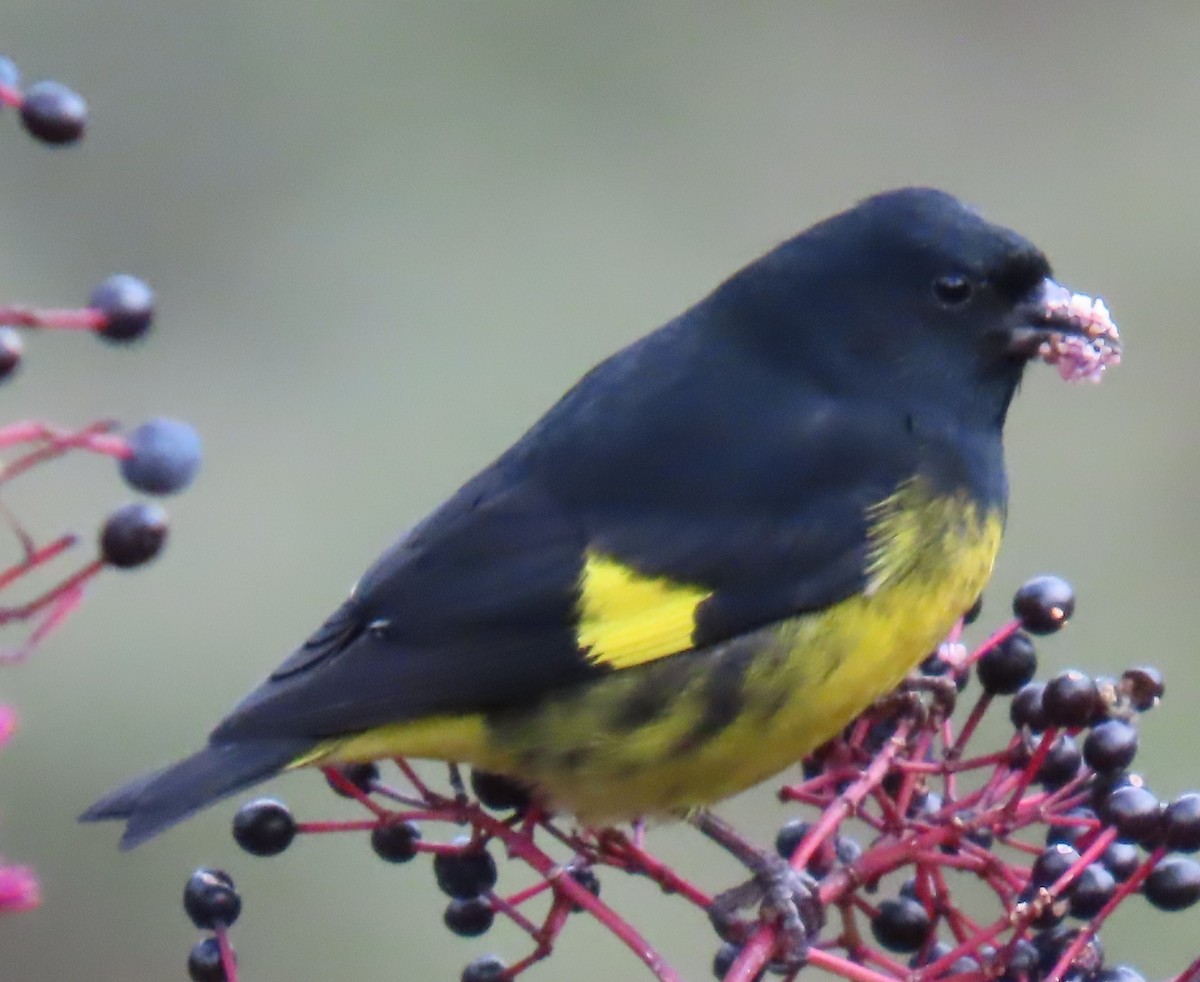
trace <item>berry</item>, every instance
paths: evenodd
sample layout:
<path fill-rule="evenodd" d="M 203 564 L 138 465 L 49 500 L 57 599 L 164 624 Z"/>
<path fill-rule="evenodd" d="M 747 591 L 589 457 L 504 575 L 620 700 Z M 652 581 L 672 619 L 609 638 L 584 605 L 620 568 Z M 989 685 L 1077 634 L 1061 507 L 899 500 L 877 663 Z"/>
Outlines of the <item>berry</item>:
<path fill-rule="evenodd" d="M 240 913 L 242 901 L 234 886 L 232 879 L 223 871 L 200 867 L 188 878 L 183 897 L 184 910 L 198 928 L 210 930 L 219 925 L 230 926 L 236 921 Z"/>
<path fill-rule="evenodd" d="M 1200 849 L 1200 793 L 1190 792 L 1184 794 L 1168 805 L 1163 814 L 1164 844 L 1168 849 L 1185 852 L 1194 852 Z"/>
<path fill-rule="evenodd" d="M 502 982 L 507 966 L 505 962 L 495 955 L 485 955 L 477 958 L 466 966 L 460 978 L 460 982 Z"/>
<path fill-rule="evenodd" d="M 1030 873 L 1030 885 L 1034 887 L 1050 887 L 1080 859 L 1079 853 L 1071 846 L 1061 843 L 1057 843 L 1047 847 L 1035 860 Z"/>
<path fill-rule="evenodd" d="M 1151 842 L 1161 830 L 1161 808 L 1158 799 L 1144 787 L 1133 785 L 1119 786 L 1109 795 L 1101 815 L 1117 829 L 1122 839 L 1131 842 Z"/>
<path fill-rule="evenodd" d="M 835 854 L 838 862 L 844 865 L 851 865 L 861 857 L 864 851 L 862 845 L 853 837 L 838 835 L 835 839 L 834 846 Z"/>
<path fill-rule="evenodd" d="M 1022 631 L 1016 631 L 983 655 L 977 662 L 976 669 L 981 684 L 985 692 L 994 695 L 1006 695 L 1015 693 L 1031 680 L 1037 668 L 1036 648 L 1030 635 Z"/>
<path fill-rule="evenodd" d="M 1006 953 L 1004 960 L 1005 973 L 999 977 L 1005 980 L 1028 979 L 1032 977 L 1038 961 L 1038 952 L 1033 943 L 1024 938 L 1015 941 Z"/>
<path fill-rule="evenodd" d="M 1145 880 L 1142 889 L 1148 901 L 1157 908 L 1166 911 L 1177 911 L 1192 906 L 1200 897 L 1200 864 L 1189 858 L 1177 856 L 1168 856 L 1160 862 Z"/>
<path fill-rule="evenodd" d="M 113 567 L 124 569 L 132 568 L 154 559 L 166 540 L 168 529 L 166 513 L 158 506 L 140 502 L 126 505 L 113 512 L 104 523 L 100 537 L 100 551 L 102 560 Z"/>
<path fill-rule="evenodd" d="M 1101 774 L 1113 773 L 1123 771 L 1134 759 L 1138 746 L 1138 734 L 1136 729 L 1127 722 L 1116 719 L 1110 719 L 1093 726 L 1084 743 L 1084 759 L 1091 768 Z"/>
<path fill-rule="evenodd" d="M 876 940 L 884 947 L 892 951 L 904 953 L 918 950 L 928 938 L 932 927 L 931 917 L 921 903 L 908 899 L 887 899 L 880 904 L 878 912 L 871 920 L 871 930 Z"/>
<path fill-rule="evenodd" d="M 928 946 L 928 950 L 921 950 L 912 955 L 907 963 L 909 968 L 916 969 L 933 963 L 948 954 L 952 949 L 944 942 L 938 941 Z M 974 964 L 972 970 L 978 966 Z"/>
<path fill-rule="evenodd" d="M 120 461 L 120 471 L 125 481 L 137 490 L 152 494 L 168 494 L 177 492 L 188 486 L 195 476 L 201 462 L 201 444 L 196 431 L 187 423 L 165 418 L 155 418 L 138 427 L 125 438 L 132 455 Z"/>
<path fill-rule="evenodd" d="M 196 982 L 226 982 L 227 976 L 222 962 L 219 944 L 216 937 L 206 937 L 197 942 L 190 951 L 187 964 L 187 970 L 190 978 Z"/>
<path fill-rule="evenodd" d="M 1122 675 L 1121 687 L 1127 693 L 1133 708 L 1139 711 L 1145 711 L 1154 707 L 1164 694 L 1165 685 L 1161 672 L 1152 666 L 1142 666 L 1126 670 Z"/>
<path fill-rule="evenodd" d="M 372 827 L 370 840 L 372 848 L 381 859 L 394 863 L 404 863 L 414 858 L 418 852 L 417 843 L 422 839 L 418 826 L 411 822 L 389 822 L 385 821 Z"/>
<path fill-rule="evenodd" d="M 793 819 L 785 823 L 778 832 L 775 839 L 775 850 L 784 860 L 789 860 L 801 842 L 812 828 L 809 823 L 799 819 Z"/>
<path fill-rule="evenodd" d="M 23 125 L 30 134 L 46 143 L 57 145 L 75 142 L 83 136 L 87 120 L 87 104 L 80 95 L 60 83 L 48 80 L 34 83 L 25 90 L 19 112 Z"/>
<path fill-rule="evenodd" d="M 519 812 L 527 809 L 531 801 L 531 791 L 527 786 L 505 775 L 473 769 L 470 775 L 470 782 L 472 790 L 481 803 L 488 808 L 499 811 L 515 810 Z"/>
<path fill-rule="evenodd" d="M 373 783 L 379 779 L 380 773 L 377 763 L 372 762 L 339 765 L 334 769 L 360 792 L 364 794 L 369 794 L 372 788 Z M 341 797 L 353 797 L 349 792 L 327 776 L 326 780 L 330 788 Z"/>
<path fill-rule="evenodd" d="M 1088 725 L 1091 721 L 1099 700 L 1095 684 L 1089 676 L 1077 670 L 1068 670 L 1058 674 L 1047 682 L 1043 695 L 1042 702 L 1048 724 L 1067 727 L 1082 727 Z"/>
<path fill-rule="evenodd" d="M 973 624 L 979 617 L 982 611 L 983 605 L 983 598 L 981 594 L 974 602 L 970 608 L 964 613 L 962 618 L 964 626 Z"/>
<path fill-rule="evenodd" d="M 1069 734 L 1060 734 L 1053 742 L 1036 775 L 1037 779 L 1050 788 L 1059 787 L 1075 777 L 1082 763 L 1082 757 L 1076 741 Z"/>
<path fill-rule="evenodd" d="M 439 888 L 451 898 L 466 899 L 488 892 L 495 884 L 498 876 L 495 862 L 485 848 L 481 846 L 470 851 L 436 854 L 432 863 Z M 469 844 L 469 839 L 456 839 L 452 844 L 464 850 Z"/>
<path fill-rule="evenodd" d="M 142 280 L 127 274 L 118 274 L 105 279 L 92 293 L 89 300 L 89 306 L 105 315 L 106 323 L 98 329 L 98 334 L 104 339 L 114 342 L 126 342 L 141 338 L 149 328 L 154 314 L 155 297 L 148 285 Z"/>
<path fill-rule="evenodd" d="M 1040 731 L 1046 729 L 1047 721 L 1043 703 L 1045 687 L 1045 683 L 1038 681 L 1031 681 L 1022 687 L 1014 697 L 1010 705 L 1010 720 L 1016 728 L 1026 727 L 1034 731 Z"/>
<path fill-rule="evenodd" d="M 1025 630 L 1033 634 L 1048 634 L 1059 630 L 1073 614 L 1075 603 L 1074 589 L 1065 580 L 1054 576 L 1039 576 L 1028 581 L 1017 590 L 1013 602 L 1013 611 Z"/>
<path fill-rule="evenodd" d="M 1110 872 L 1118 882 L 1124 882 L 1135 872 L 1140 863 L 1140 855 L 1136 846 L 1131 843 L 1123 842 L 1118 840 L 1111 843 L 1101 856 L 1100 861 Z"/>
<path fill-rule="evenodd" d="M 7 379 L 19 366 L 23 352 L 23 341 L 19 333 L 13 327 L 3 326 L 0 330 L 0 381 Z"/>
<path fill-rule="evenodd" d="M 731 942 L 724 942 L 717 951 L 714 957 L 712 965 L 713 975 L 719 979 L 723 979 L 732 967 L 741 952 L 741 947 Z M 753 977 L 753 982 L 761 982 L 767 972 L 764 967 Z"/>
<path fill-rule="evenodd" d="M 1081 932 L 1079 928 L 1066 925 L 1061 925 L 1056 927 L 1036 933 L 1032 940 L 1038 956 L 1038 966 L 1044 972 L 1050 971 L 1061 956 Z M 1092 937 L 1088 941 L 1075 960 L 1073 967 L 1083 969 L 1085 973 L 1098 969 L 1103 962 L 1103 957 L 1098 938 Z"/>
<path fill-rule="evenodd" d="M 443 920 L 449 930 L 462 937 L 475 937 L 483 934 L 492 926 L 494 919 L 494 911 L 489 901 L 483 897 L 476 897 L 452 899 L 444 912 Z"/>
<path fill-rule="evenodd" d="M 1129 965 L 1118 965 L 1111 967 L 1105 968 L 1092 977 L 1092 982 L 1146 982 L 1143 976 Z"/>
<path fill-rule="evenodd" d="M 20 83 L 20 74 L 18 68 L 12 60 L 4 56 L 0 56 L 0 85 L 13 89 L 18 88 Z"/>
<path fill-rule="evenodd" d="M 285 850 L 292 842 L 297 832 L 297 824 L 288 807 L 277 799 L 265 798 L 253 801 L 241 807 L 234 816 L 232 829 L 235 840 L 241 848 L 252 855 L 263 856 L 275 855 Z"/>
<path fill-rule="evenodd" d="M 1070 889 L 1069 898 L 1071 916 L 1083 919 L 1090 919 L 1110 900 L 1116 888 L 1116 880 L 1110 871 L 1099 863 L 1092 863 L 1083 870 Z"/>
<path fill-rule="evenodd" d="M 1081 838 L 1090 833 L 1097 822 L 1097 817 L 1092 809 L 1085 807 L 1079 807 L 1070 810 L 1062 817 L 1087 820 L 1092 824 L 1088 825 L 1072 822 L 1064 822 L 1060 824 L 1051 824 L 1047 831 L 1046 844 L 1048 846 L 1060 843 L 1075 847 Z"/>
<path fill-rule="evenodd" d="M 595 871 L 590 867 L 572 867 L 569 872 L 570 877 L 596 898 L 600 896 L 601 884 Z M 583 910 L 578 904 L 572 904 L 572 912 L 577 912 Z"/>

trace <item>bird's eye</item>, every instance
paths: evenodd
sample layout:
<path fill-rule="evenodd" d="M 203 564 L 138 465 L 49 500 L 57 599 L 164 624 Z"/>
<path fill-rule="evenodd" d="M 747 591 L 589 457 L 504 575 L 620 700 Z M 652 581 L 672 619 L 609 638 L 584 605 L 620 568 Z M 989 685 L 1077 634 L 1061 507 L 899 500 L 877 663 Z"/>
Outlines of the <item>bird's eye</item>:
<path fill-rule="evenodd" d="M 948 306 L 957 306 L 963 304 L 971 297 L 973 290 L 973 285 L 970 279 L 960 274 L 948 274 L 935 280 L 933 284 L 933 293 L 939 301 Z"/>

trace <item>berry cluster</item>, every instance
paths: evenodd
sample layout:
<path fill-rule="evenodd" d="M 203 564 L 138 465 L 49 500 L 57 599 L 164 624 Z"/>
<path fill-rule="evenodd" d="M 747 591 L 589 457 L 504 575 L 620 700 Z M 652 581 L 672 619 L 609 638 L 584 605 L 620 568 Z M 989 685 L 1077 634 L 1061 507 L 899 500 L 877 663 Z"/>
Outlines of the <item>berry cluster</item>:
<path fill-rule="evenodd" d="M 1200 864 L 1189 855 L 1200 849 L 1200 793 L 1161 802 L 1131 768 L 1138 750 L 1137 717 L 1158 704 L 1165 687 L 1156 669 L 1134 667 L 1115 679 L 1069 670 L 1038 681 L 1036 637 L 1060 630 L 1073 613 L 1074 593 L 1062 579 L 1041 576 L 1022 587 L 1014 599 L 1014 617 L 970 653 L 959 643 L 960 627 L 898 694 L 883 701 L 804 762 L 803 780 L 780 789 L 782 801 L 802 803 L 810 814 L 782 825 L 775 844 L 777 855 L 811 878 L 822 915 L 799 956 L 785 944 L 783 923 L 766 907 L 762 916 L 725 923 L 712 969 L 727 982 L 759 980 L 768 969 L 790 979 L 807 964 L 856 982 L 957 978 L 1017 982 L 1140 982 L 1135 968 L 1107 963 L 1098 932 L 1116 908 L 1137 895 L 1161 911 L 1181 911 L 1200 900 Z M 452 765 L 447 792 L 436 791 L 403 759 L 396 759 L 400 782 L 387 781 L 374 763 L 324 771 L 332 790 L 367 809 L 367 818 L 299 822 L 280 800 L 262 799 L 243 805 L 232 823 L 236 842 L 253 856 L 278 856 L 302 835 L 365 832 L 377 858 L 400 865 L 429 853 L 437 885 L 449 899 L 442 920 L 453 933 L 470 938 L 485 934 L 499 915 L 528 933 L 534 949 L 512 965 L 488 954 L 465 967 L 462 982 L 512 979 L 549 954 L 572 913 L 583 909 L 629 946 L 661 981 L 680 978 L 632 923 L 601 900 L 597 870 L 606 867 L 650 878 L 671 895 L 712 914 L 714 898 L 647 851 L 642 829 L 575 829 L 545 812 L 527 788 L 507 777 L 472 771 L 468 785 Z M 498 890 L 497 851 L 538 873 L 535 885 L 512 892 Z M 1005 744 L 978 750 L 980 722 L 1003 699 L 1011 726 Z M 440 822 L 471 831 L 441 842 L 428 834 Z M 231 974 L 192 975 L 195 979 L 230 979 Z M 1200 973 L 1200 960 L 1178 978 Z"/>
<path fill-rule="evenodd" d="M 0 493 L 12 481 L 71 451 L 81 450 L 115 458 L 126 485 L 144 494 L 163 495 L 183 490 L 195 476 L 200 462 L 200 440 L 188 424 L 160 417 L 124 433 L 114 421 L 102 421 L 74 430 L 30 420 L 0 426 L 0 471 Z M 168 528 L 166 514 L 158 505 L 137 501 L 114 510 L 99 529 L 95 556 L 72 572 L 59 576 L 32 598 L 16 605 L 0 599 L 0 624 L 28 624 L 22 643 L 0 650 L 0 665 L 21 661 L 81 604 L 85 585 L 105 568 L 130 569 L 154 559 L 165 542 Z M 154 295 L 145 282 L 125 274 L 107 278 L 92 293 L 86 308 L 64 309 L 0 304 L 0 384 L 12 385 L 22 361 L 24 347 L 21 330 L 36 329 L 86 330 L 111 343 L 126 343 L 144 337 L 154 317 Z M 72 143 L 82 136 L 86 120 L 86 105 L 78 95 L 56 82 L 40 82 L 22 89 L 16 68 L 9 59 L 0 57 L 0 104 L 17 107 L 27 131 L 44 142 L 54 144 Z M 77 536 L 68 532 L 41 543 L 6 507 L 0 506 L 0 523 L 18 542 L 20 559 L 0 570 L 0 594 L 24 586 L 77 543 Z M 39 903 L 37 881 L 28 868 L 0 864 L 0 912 L 27 909 Z M 15 728 L 15 716 L 10 708 L 0 705 L 0 746 Z"/>

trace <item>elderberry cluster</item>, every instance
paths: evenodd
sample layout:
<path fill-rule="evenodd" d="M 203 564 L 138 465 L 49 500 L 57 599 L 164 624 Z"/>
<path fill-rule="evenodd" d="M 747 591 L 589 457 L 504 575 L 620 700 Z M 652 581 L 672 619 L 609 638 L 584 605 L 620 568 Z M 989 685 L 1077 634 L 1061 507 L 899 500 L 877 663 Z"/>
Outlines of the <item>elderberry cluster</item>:
<path fill-rule="evenodd" d="M 195 982 L 231 982 L 231 974 L 226 968 L 235 962 L 233 951 L 229 945 L 226 932 L 236 921 L 241 913 L 242 901 L 232 879 L 224 871 L 200 867 L 188 878 L 183 895 L 183 904 L 185 911 L 196 927 L 208 933 L 193 945 L 187 960 L 188 975 Z"/>

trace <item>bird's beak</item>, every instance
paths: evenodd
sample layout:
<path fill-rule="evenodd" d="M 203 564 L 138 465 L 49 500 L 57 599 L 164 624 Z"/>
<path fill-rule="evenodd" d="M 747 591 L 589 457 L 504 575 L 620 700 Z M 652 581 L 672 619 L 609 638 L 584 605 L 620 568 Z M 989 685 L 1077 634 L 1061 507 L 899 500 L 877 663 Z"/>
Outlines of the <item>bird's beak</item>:
<path fill-rule="evenodd" d="M 1117 328 L 1102 300 L 1072 292 L 1047 277 L 1035 291 L 1029 303 L 1027 323 L 1011 331 L 1007 348 L 1010 354 L 1025 358 L 1038 358 L 1057 367 L 1062 379 L 1099 381 L 1105 369 L 1120 363 L 1121 347 Z"/>

